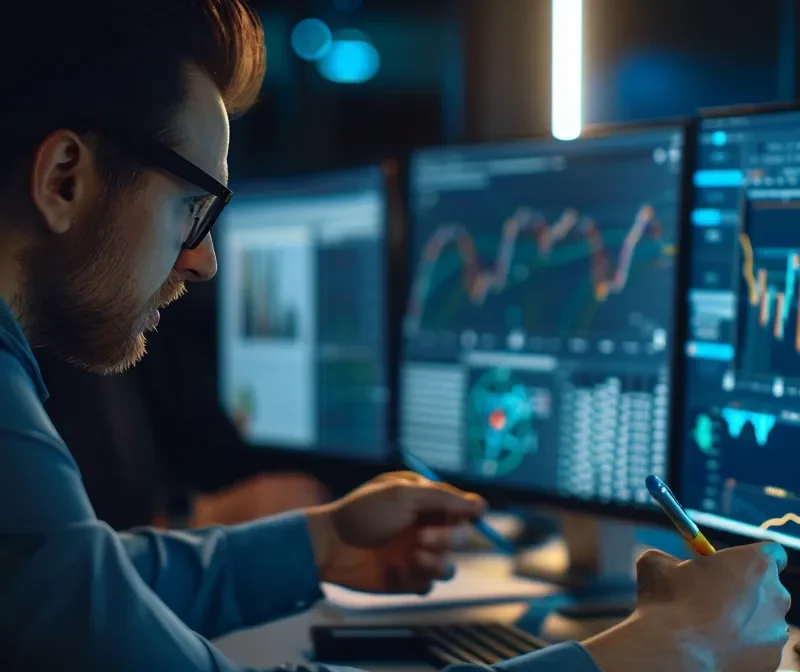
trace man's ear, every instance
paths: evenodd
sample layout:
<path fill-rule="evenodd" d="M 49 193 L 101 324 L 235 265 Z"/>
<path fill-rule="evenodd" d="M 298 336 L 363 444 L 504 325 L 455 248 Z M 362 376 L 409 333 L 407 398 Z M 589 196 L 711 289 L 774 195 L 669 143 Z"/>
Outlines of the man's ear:
<path fill-rule="evenodd" d="M 50 231 L 57 234 L 66 233 L 73 226 L 81 211 L 85 209 L 95 174 L 93 167 L 92 152 L 78 135 L 68 130 L 59 130 L 48 135 L 39 145 L 34 156 L 31 172 L 30 190 L 33 203 L 42 216 L 43 220 Z"/>

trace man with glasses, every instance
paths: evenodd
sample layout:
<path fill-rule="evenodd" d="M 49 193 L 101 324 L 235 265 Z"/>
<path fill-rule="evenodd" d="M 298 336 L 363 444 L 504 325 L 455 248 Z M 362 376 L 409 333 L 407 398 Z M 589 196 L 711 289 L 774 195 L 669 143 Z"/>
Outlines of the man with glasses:
<path fill-rule="evenodd" d="M 256 16 L 239 0 L 23 0 L 0 3 L 0 23 L 8 33 L 0 45 L 3 66 L 2 153 L 0 160 L 0 656 L 3 670 L 38 670 L 211 672 L 238 670 L 205 639 L 299 612 L 321 597 L 320 580 L 370 592 L 427 592 L 433 581 L 453 575 L 447 557 L 455 526 L 482 515 L 481 498 L 407 474 L 390 474 L 373 481 L 333 504 L 242 526 L 176 534 L 149 531 L 118 535 L 95 518 L 73 458 L 41 407 L 47 391 L 30 347 L 45 346 L 65 359 L 101 374 L 125 370 L 145 355 L 145 332 L 158 326 L 160 309 L 183 294 L 185 282 L 212 278 L 217 266 L 209 232 L 232 194 L 227 187 L 228 117 L 249 108 L 259 92 L 265 65 L 263 34 Z M 667 556 L 648 555 L 640 566 L 641 602 L 634 618 L 583 646 L 567 644 L 497 665 L 498 670 L 666 670 L 774 669 L 785 637 L 786 596 L 776 576 L 787 560 L 780 546 L 766 545 L 720 552 L 716 557 L 682 565 Z"/>

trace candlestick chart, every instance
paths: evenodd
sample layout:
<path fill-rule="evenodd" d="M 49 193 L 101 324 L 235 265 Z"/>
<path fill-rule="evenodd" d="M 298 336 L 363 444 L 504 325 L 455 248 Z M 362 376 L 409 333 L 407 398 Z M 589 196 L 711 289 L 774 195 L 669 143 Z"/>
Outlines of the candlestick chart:
<path fill-rule="evenodd" d="M 739 295 L 739 317 L 737 323 L 737 367 L 745 375 L 756 377 L 800 378 L 800 290 L 800 240 L 795 232 L 800 210 L 797 203 L 756 202 L 749 204 L 745 226 L 739 236 L 741 263 Z"/>
<path fill-rule="evenodd" d="M 651 204 L 615 211 L 613 217 L 602 218 L 568 207 L 552 218 L 529 207 L 518 207 L 508 218 L 494 226 L 470 228 L 462 223 L 442 223 L 425 242 L 419 254 L 407 318 L 410 329 L 458 327 L 462 324 L 494 324 L 507 329 L 520 328 L 542 335 L 580 335 L 589 330 L 597 336 L 620 337 L 635 331 L 669 326 L 673 258 L 676 250 L 673 227 L 665 227 L 662 221 L 671 221 L 671 213 L 663 219 Z"/>

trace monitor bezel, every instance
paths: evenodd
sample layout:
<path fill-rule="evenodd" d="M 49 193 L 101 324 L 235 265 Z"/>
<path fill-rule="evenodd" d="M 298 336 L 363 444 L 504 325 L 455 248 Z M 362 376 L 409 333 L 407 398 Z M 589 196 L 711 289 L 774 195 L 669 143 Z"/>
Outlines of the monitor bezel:
<path fill-rule="evenodd" d="M 670 526 L 662 511 L 631 504 L 621 504 L 566 496 L 519 486 L 491 484 L 448 474 L 448 480 L 458 487 L 477 492 L 497 506 L 533 506 L 662 527 Z M 691 184 L 693 154 L 688 157 L 686 151 L 693 122 L 691 116 L 634 123 L 599 124 L 586 127 L 579 139 L 609 138 L 627 134 L 672 129 L 683 133 L 683 153 L 678 192 L 679 198 L 678 220 L 676 224 L 677 242 L 679 252 L 676 256 L 676 288 L 685 272 L 683 257 L 681 253 L 684 233 L 690 215 L 688 195 Z M 413 263 L 410 232 L 414 216 L 411 195 L 411 165 L 415 156 L 430 151 L 468 149 L 536 142 L 549 143 L 558 142 L 551 135 L 503 137 L 498 140 L 418 147 L 402 156 L 402 179 L 405 233 L 404 239 L 403 290 L 397 294 L 402 301 L 400 308 L 401 328 L 397 353 L 398 371 L 404 362 L 404 340 L 402 330 L 402 320 L 406 308 Z M 673 414 L 676 401 L 674 393 L 677 364 L 677 339 L 673 336 L 669 353 L 670 401 L 669 413 Z M 668 436 L 668 477 L 672 482 L 679 471 L 673 448 L 674 438 L 671 426 Z M 680 302 L 677 290 L 673 299 L 673 334 L 677 333 L 680 317 L 678 310 Z M 399 376 L 396 393 L 397 417 L 399 427 L 402 392 Z M 400 440 L 397 434 L 396 448 L 397 452 L 396 463 L 402 464 Z"/>
<path fill-rule="evenodd" d="M 686 389 L 684 378 L 688 364 L 688 359 L 685 348 L 689 333 L 690 308 L 688 300 L 688 293 L 691 283 L 690 273 L 692 258 L 690 244 L 692 231 L 691 210 L 696 195 L 691 174 L 687 203 L 690 208 L 684 223 L 685 229 L 683 236 L 687 244 L 681 255 L 683 259 L 684 272 L 679 292 L 682 302 L 679 313 L 680 319 L 676 326 L 678 330 L 676 339 L 680 346 L 675 354 L 677 367 L 675 373 L 681 377 L 682 389 Z M 711 119 L 800 112 L 800 101 L 753 104 L 700 109 L 692 124 L 693 128 L 688 139 L 692 146 L 692 152 L 696 158 L 698 143 L 698 136 L 704 121 Z M 689 410 L 684 403 L 673 409 L 672 423 L 675 429 L 672 433 L 673 439 L 671 448 L 676 467 L 679 471 L 675 473 L 676 493 L 680 500 L 683 490 L 682 475 L 680 471 L 680 453 L 685 447 L 685 441 L 688 429 Z M 708 538 L 724 546 L 731 546 L 763 542 L 761 538 L 719 529 L 705 524 L 697 525 Z M 791 581 L 793 594 L 800 592 L 800 549 L 784 547 L 789 558 L 789 565 L 784 575 Z"/>
<path fill-rule="evenodd" d="M 384 220 L 383 261 L 384 305 L 383 328 L 385 332 L 385 361 L 389 394 L 386 409 L 387 417 L 386 440 L 382 456 L 374 458 L 337 454 L 334 446 L 315 445 L 308 448 L 278 443 L 252 441 L 240 436 L 243 445 L 256 454 L 275 457 L 281 464 L 331 478 L 333 470 L 338 474 L 348 473 L 345 479 L 336 478 L 336 492 L 343 492 L 384 471 L 394 456 L 394 429 L 396 422 L 396 404 L 394 399 L 397 377 L 397 362 L 393 354 L 397 349 L 395 296 L 392 278 L 398 269 L 403 241 L 403 229 L 401 220 L 398 184 L 398 165 L 395 159 L 387 158 L 382 161 L 323 170 L 297 171 L 248 180 L 232 185 L 235 208 L 236 194 L 252 194 L 260 188 L 301 183 L 305 180 L 312 182 L 375 170 L 380 172 L 383 195 L 383 216 Z M 219 378 L 220 366 L 220 350 L 224 347 L 222 339 L 218 338 L 216 371 Z M 217 303 L 221 302 L 222 283 L 217 283 Z M 219 335 L 222 311 L 218 310 L 216 328 Z M 225 238 L 223 233 L 217 246 L 224 251 Z M 219 379 L 216 387 L 217 395 L 221 393 Z M 225 226 L 224 215 L 220 225 Z"/>

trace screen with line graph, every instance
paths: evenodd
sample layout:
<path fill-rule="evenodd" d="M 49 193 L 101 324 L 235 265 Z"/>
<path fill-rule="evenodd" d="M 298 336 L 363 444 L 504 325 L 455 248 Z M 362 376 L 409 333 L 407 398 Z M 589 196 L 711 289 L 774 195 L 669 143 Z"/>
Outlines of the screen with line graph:
<path fill-rule="evenodd" d="M 600 340 L 647 342 L 670 327 L 672 304 L 668 301 L 651 301 L 654 287 L 669 294 L 673 278 L 677 220 L 676 165 L 669 157 L 670 138 L 662 139 L 665 159 L 659 164 L 651 147 L 627 148 L 611 171 L 602 151 L 579 153 L 555 146 L 556 154 L 520 159 L 518 148 L 491 156 L 420 155 L 415 161 L 414 226 L 415 273 L 405 327 L 411 348 L 423 347 L 432 338 L 444 343 L 453 336 L 472 331 L 481 339 L 502 342 L 517 335 L 548 340 L 564 348 L 570 339 L 586 339 L 595 347 Z"/>
<path fill-rule="evenodd" d="M 346 457 L 382 460 L 388 453 L 388 387 L 385 339 L 386 186 L 382 169 L 373 167 L 241 185 L 220 229 L 220 333 L 219 374 L 221 403 L 246 441 L 252 445 L 312 451 Z"/>
<path fill-rule="evenodd" d="M 666 466 L 667 369 L 672 328 L 681 189 L 683 130 L 678 127 L 662 127 L 570 142 L 540 141 L 419 151 L 412 157 L 410 173 L 412 274 L 405 320 L 400 413 L 401 447 L 434 467 L 471 478 L 589 499 L 647 504 L 644 480 L 648 469 L 662 474 Z"/>
<path fill-rule="evenodd" d="M 800 417 L 800 174 L 800 112 L 791 110 L 703 119 L 698 130 L 698 164 L 695 174 L 689 258 L 691 270 L 685 389 L 687 429 L 682 462 L 681 497 L 701 523 L 753 537 L 778 536 L 782 543 L 800 548 Z"/>

